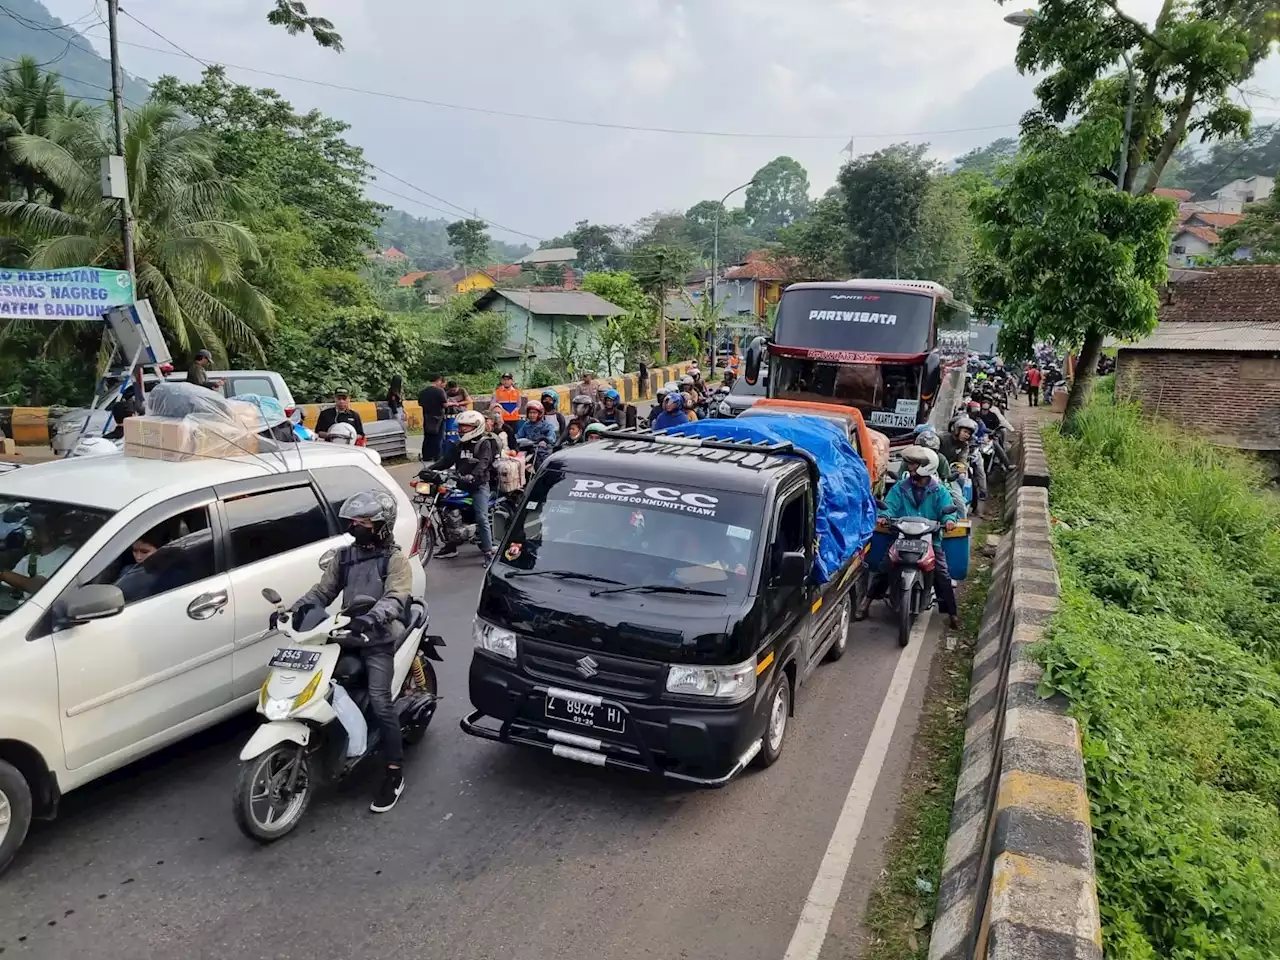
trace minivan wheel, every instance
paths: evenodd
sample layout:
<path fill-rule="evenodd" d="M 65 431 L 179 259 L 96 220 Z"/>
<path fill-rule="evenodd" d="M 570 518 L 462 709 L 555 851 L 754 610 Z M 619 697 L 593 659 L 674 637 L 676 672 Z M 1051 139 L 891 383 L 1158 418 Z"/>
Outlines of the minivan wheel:
<path fill-rule="evenodd" d="M 0 761 L 0 875 L 4 872 L 25 840 L 32 818 L 32 798 L 29 786 L 25 778 L 16 768 L 4 761 Z"/>
<path fill-rule="evenodd" d="M 770 766 L 777 761 L 783 750 L 788 723 L 791 711 L 791 690 L 790 683 L 785 671 L 778 671 L 774 689 L 769 701 L 769 711 L 763 736 L 762 748 L 757 757 L 758 765 L 763 768 Z"/>
<path fill-rule="evenodd" d="M 836 640 L 829 649 L 825 659 L 828 663 L 840 660 L 847 650 L 854 598 L 852 592 L 843 599 L 837 618 L 838 622 L 836 627 L 837 633 Z"/>

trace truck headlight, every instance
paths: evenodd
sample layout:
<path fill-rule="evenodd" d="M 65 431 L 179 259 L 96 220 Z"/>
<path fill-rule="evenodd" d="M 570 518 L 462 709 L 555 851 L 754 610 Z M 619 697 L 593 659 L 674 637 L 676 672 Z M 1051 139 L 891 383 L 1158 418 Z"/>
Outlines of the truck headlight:
<path fill-rule="evenodd" d="M 517 654 L 517 636 L 514 632 L 494 625 L 477 618 L 474 621 L 474 633 L 475 647 L 512 661 L 516 660 Z"/>
<path fill-rule="evenodd" d="M 756 689 L 756 656 L 734 666 L 709 666 L 669 665 L 665 689 L 671 693 L 712 698 L 720 701 L 735 703 L 745 701 L 753 695 Z"/>

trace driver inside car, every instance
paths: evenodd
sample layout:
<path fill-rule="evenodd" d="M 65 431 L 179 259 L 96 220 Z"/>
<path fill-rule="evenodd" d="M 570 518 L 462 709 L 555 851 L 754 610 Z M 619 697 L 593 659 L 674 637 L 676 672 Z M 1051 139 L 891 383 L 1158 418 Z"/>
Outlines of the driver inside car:
<path fill-rule="evenodd" d="M 342 594 L 344 607 L 360 596 L 376 600 L 371 608 L 352 619 L 344 629 L 349 633 L 341 640 L 344 660 L 351 654 L 363 661 L 371 711 L 379 727 L 386 771 L 370 808 L 375 814 L 390 811 L 404 790 L 402 735 L 393 695 L 394 651 L 406 632 L 405 622 L 413 585 L 409 561 L 395 542 L 393 532 L 397 509 L 393 496 L 379 489 L 355 493 L 342 504 L 339 514 L 356 542 L 340 550 L 326 568 L 320 581 L 288 610 L 290 617 L 306 606 L 328 607 Z"/>

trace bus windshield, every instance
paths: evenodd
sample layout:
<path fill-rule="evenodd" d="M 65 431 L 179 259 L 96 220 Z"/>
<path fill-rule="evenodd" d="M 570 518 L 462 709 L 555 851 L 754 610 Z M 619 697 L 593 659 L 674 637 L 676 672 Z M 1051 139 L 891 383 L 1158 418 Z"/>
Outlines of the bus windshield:
<path fill-rule="evenodd" d="M 886 356 L 920 356 L 933 348 L 934 297 L 924 293 L 867 290 L 834 286 L 830 288 L 788 289 L 781 300 L 773 340 L 778 347 L 813 350 L 854 352 Z"/>
<path fill-rule="evenodd" d="M 839 404 L 858 408 L 869 426 L 890 434 L 894 432 L 891 428 L 912 429 L 916 423 L 920 405 L 921 364 L 835 363 L 774 354 L 771 366 L 773 395 L 780 399 Z"/>

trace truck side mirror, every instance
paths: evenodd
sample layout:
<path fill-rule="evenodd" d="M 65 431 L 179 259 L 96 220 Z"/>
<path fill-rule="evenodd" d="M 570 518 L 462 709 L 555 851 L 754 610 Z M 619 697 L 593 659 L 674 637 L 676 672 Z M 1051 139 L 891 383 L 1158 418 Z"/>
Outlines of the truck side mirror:
<path fill-rule="evenodd" d="M 929 353 L 926 359 L 924 369 L 921 386 L 921 395 L 923 400 L 930 402 L 934 399 L 941 385 L 942 373 L 942 364 L 940 354 L 936 350 Z"/>
<path fill-rule="evenodd" d="M 763 354 L 766 342 L 766 337 L 758 336 L 752 340 L 748 347 L 745 359 L 745 370 L 744 375 L 748 384 L 755 385 L 759 377 Z"/>
<path fill-rule="evenodd" d="M 789 587 L 803 586 L 807 578 L 809 566 L 805 551 L 789 551 L 781 554 L 778 572 L 778 579 L 780 586 Z"/>

